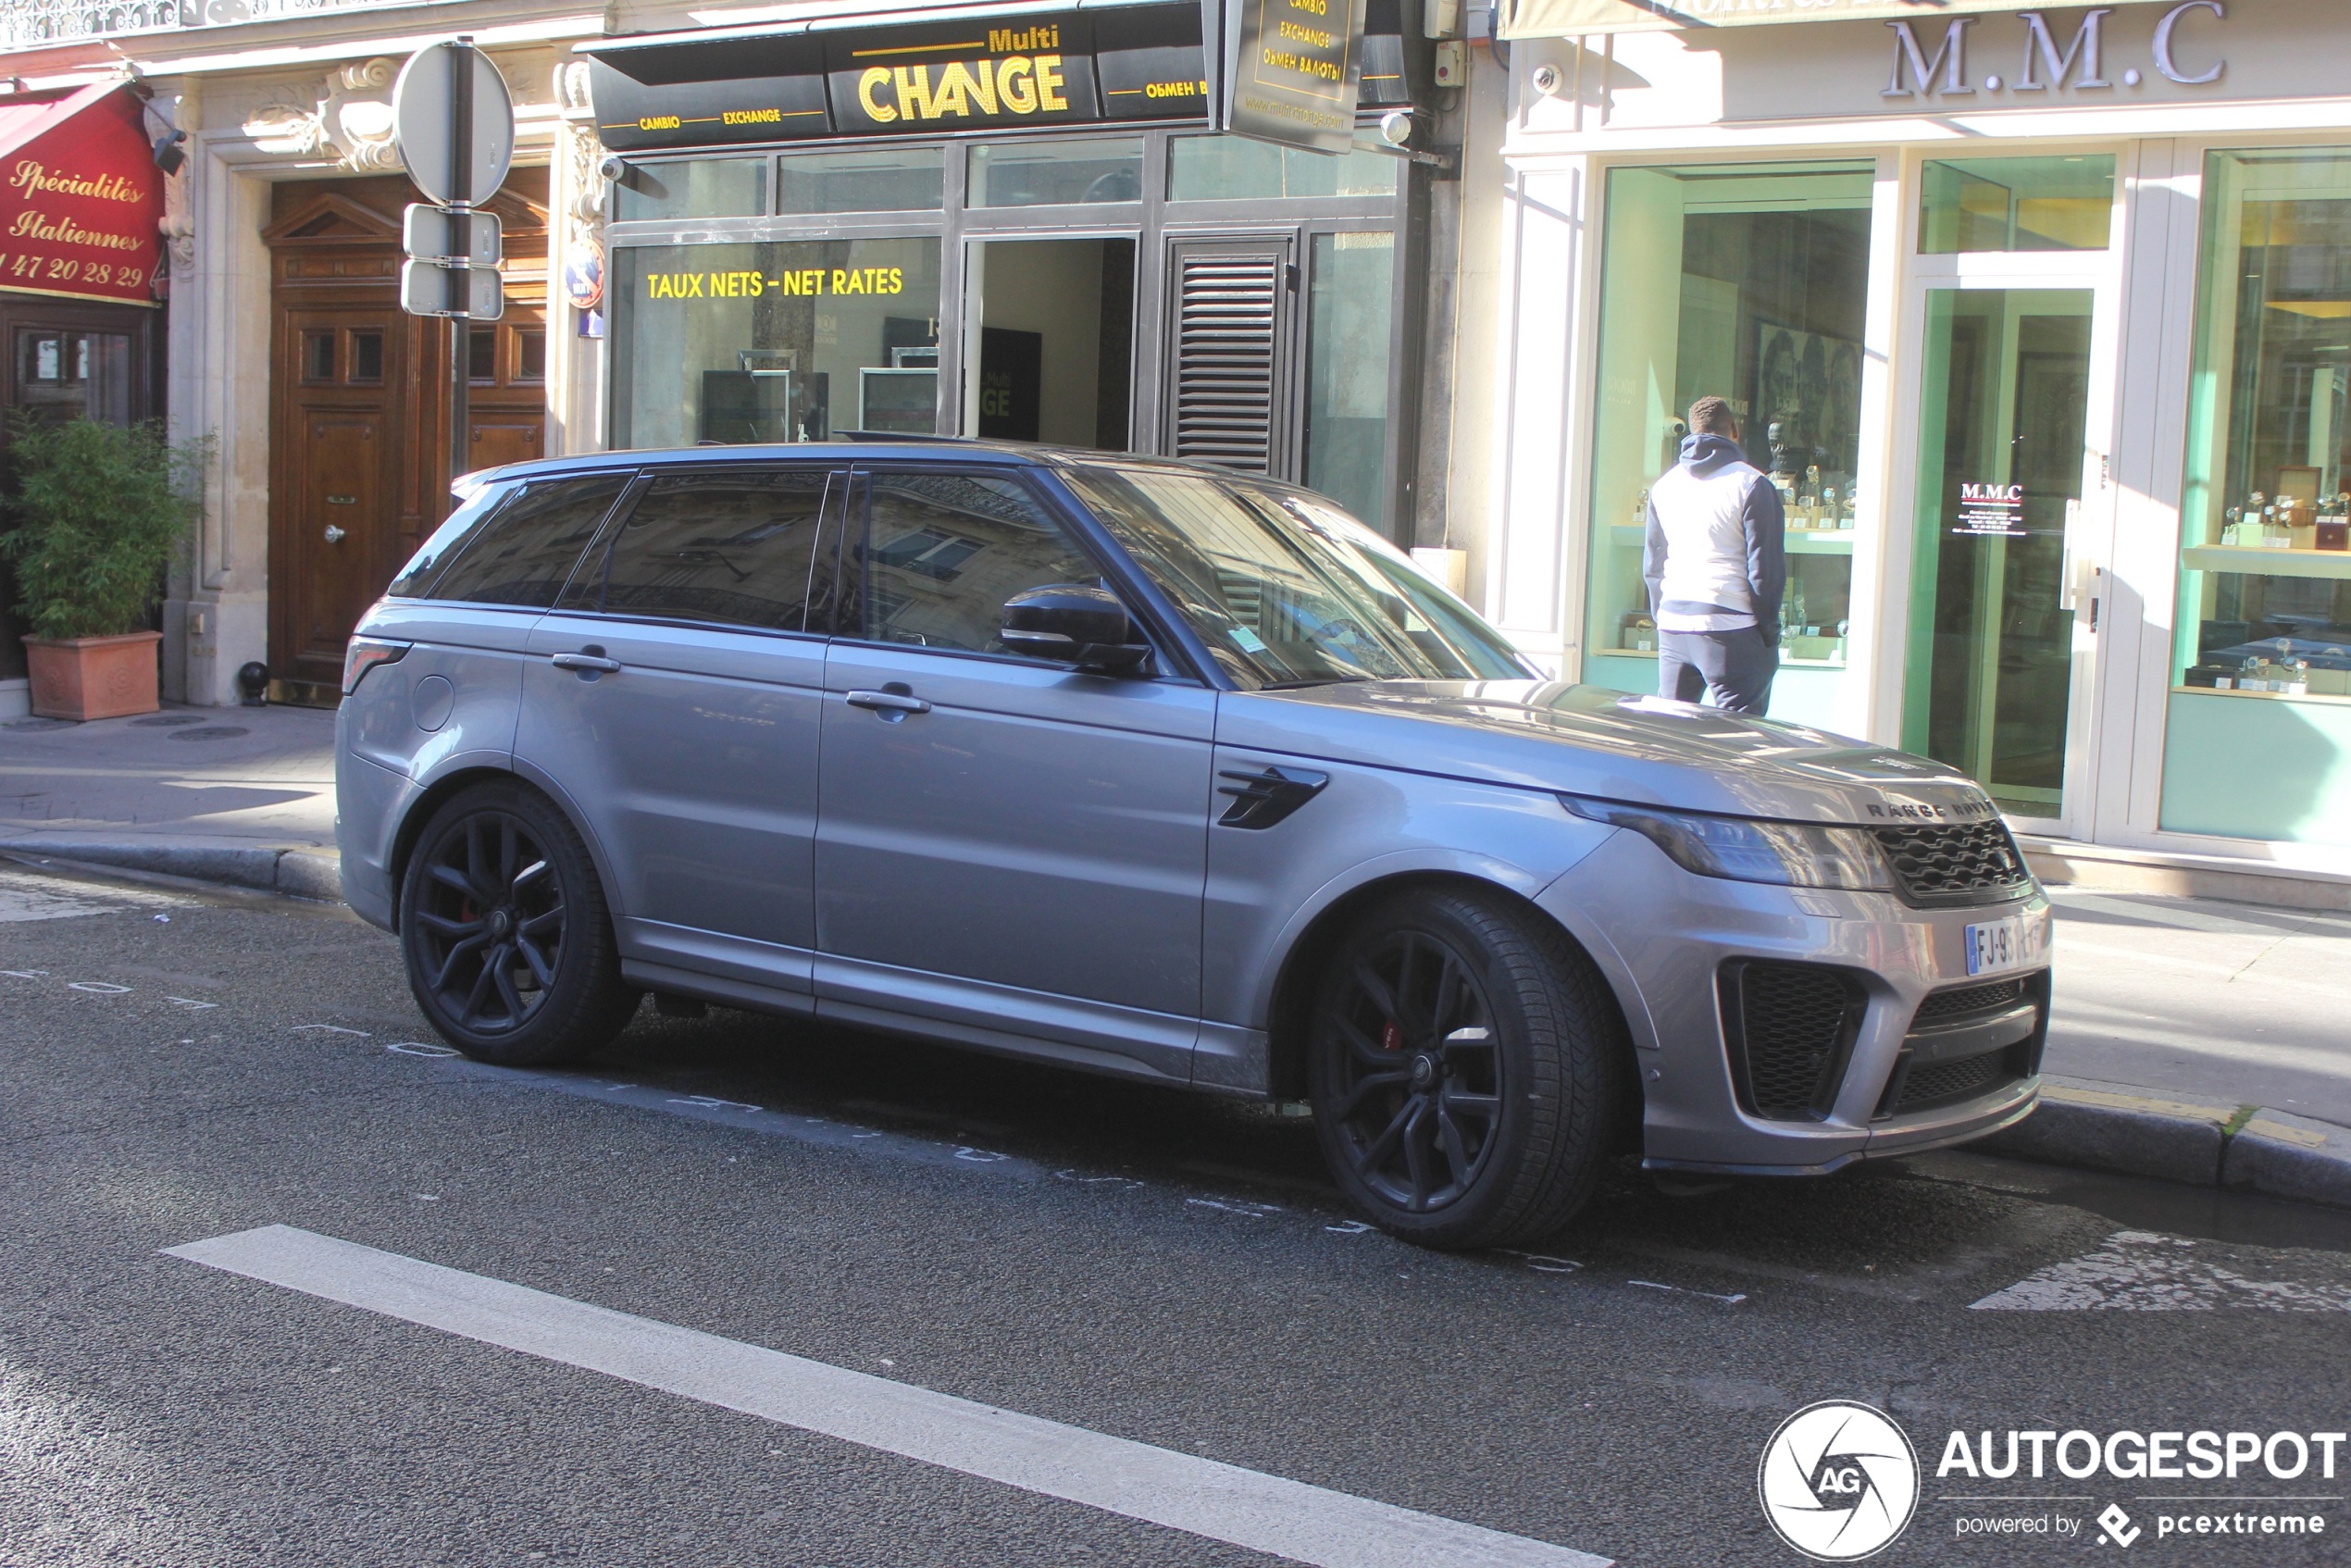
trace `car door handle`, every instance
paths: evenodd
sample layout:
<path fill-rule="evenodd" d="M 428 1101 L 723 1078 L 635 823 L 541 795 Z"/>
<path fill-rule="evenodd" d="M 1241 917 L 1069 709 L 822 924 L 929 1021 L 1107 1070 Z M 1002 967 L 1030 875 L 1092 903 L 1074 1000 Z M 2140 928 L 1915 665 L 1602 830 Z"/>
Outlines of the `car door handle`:
<path fill-rule="evenodd" d="M 889 714 L 924 714 L 931 711 L 932 703 L 906 693 L 886 691 L 852 690 L 846 693 L 846 701 L 851 705 Z"/>
<path fill-rule="evenodd" d="M 555 667 L 585 672 L 614 673 L 624 668 L 619 661 L 589 653 L 558 653 L 551 655 L 550 661 Z"/>

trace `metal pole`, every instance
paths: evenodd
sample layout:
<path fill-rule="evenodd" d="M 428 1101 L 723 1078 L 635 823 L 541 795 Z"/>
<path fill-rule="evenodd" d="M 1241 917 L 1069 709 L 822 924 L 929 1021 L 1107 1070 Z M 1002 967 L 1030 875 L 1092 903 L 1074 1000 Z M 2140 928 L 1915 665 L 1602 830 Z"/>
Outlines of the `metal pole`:
<path fill-rule="evenodd" d="M 457 261 L 447 271 L 451 362 L 447 477 L 451 484 L 469 467 L 469 417 L 471 208 L 477 194 L 472 189 L 474 49 L 470 37 L 460 36 L 450 51 L 452 69 L 451 191 L 450 248 Z"/>

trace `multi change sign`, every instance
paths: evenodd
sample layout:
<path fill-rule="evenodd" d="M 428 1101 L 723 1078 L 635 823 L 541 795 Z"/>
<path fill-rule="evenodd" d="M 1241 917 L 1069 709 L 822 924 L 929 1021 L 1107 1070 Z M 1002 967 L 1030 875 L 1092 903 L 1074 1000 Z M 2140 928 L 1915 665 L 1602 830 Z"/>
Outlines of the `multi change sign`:
<path fill-rule="evenodd" d="M 1205 118 L 1210 91 L 1199 0 L 861 29 L 703 32 L 589 44 L 591 91 L 600 139 L 613 152 L 774 143 L 824 137 L 941 133 L 1039 125 Z M 1325 118 L 1351 77 L 1360 77 L 1366 104 L 1403 102 L 1402 48 L 1396 0 L 1322 0 L 1327 11 L 1350 20 L 1367 3 L 1378 30 L 1370 37 L 1342 22 L 1337 48 L 1268 34 L 1277 52 L 1330 54 L 1335 60 L 1292 72 Z M 1334 31 L 1305 10 L 1315 33 Z M 1352 94 L 1343 110 L 1351 133 Z"/>

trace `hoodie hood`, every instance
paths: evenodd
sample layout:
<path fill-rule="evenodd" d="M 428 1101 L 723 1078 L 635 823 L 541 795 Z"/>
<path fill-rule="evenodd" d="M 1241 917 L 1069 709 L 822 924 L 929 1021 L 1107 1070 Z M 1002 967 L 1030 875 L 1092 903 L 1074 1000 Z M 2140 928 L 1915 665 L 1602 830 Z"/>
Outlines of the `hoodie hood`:
<path fill-rule="evenodd" d="M 1999 813 L 1979 785 L 1944 764 L 1816 729 L 1598 687 L 1549 682 L 1385 682 L 1336 684 L 1287 691 L 1227 694 L 1221 700 L 1217 740 L 1225 745 L 1661 807 L 1801 822 L 1875 826 L 1989 820 Z"/>
<path fill-rule="evenodd" d="M 1734 463 L 1745 464 L 1748 460 L 1742 447 L 1731 438 L 1716 434 L 1693 434 L 1685 438 L 1680 447 L 1680 461 L 1699 478 L 1707 477 Z"/>

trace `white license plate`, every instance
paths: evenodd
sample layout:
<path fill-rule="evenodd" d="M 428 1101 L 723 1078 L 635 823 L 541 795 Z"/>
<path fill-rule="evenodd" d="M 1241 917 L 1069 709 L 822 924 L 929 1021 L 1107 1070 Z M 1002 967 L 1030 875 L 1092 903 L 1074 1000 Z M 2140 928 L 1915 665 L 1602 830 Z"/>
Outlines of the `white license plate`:
<path fill-rule="evenodd" d="M 1967 975 L 1993 975 L 2033 966 L 2044 960 L 2048 925 L 2046 915 L 2020 915 L 1995 921 L 1967 925 L 1963 933 Z"/>

